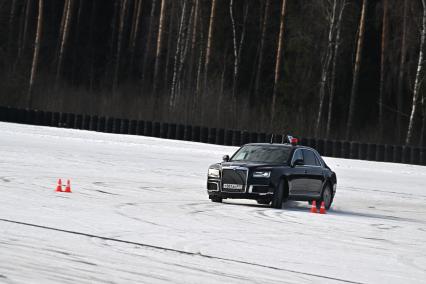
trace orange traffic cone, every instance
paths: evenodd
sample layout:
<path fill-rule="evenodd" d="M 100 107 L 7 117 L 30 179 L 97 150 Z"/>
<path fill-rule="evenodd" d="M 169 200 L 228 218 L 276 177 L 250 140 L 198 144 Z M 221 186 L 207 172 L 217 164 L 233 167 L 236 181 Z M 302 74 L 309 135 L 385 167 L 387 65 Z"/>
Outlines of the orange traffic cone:
<path fill-rule="evenodd" d="M 62 192 L 62 183 L 61 179 L 59 179 L 57 185 L 55 192 Z"/>
<path fill-rule="evenodd" d="M 312 202 L 312 206 L 310 212 L 313 213 L 318 213 L 317 206 L 316 207 L 316 202 L 314 199 Z"/>
<path fill-rule="evenodd" d="M 66 188 L 64 192 L 71 193 L 72 192 L 71 189 L 70 181 L 68 178 Z"/>
<path fill-rule="evenodd" d="M 320 212 L 318 213 L 322 214 L 326 214 L 325 204 L 323 200 L 321 203 Z"/>

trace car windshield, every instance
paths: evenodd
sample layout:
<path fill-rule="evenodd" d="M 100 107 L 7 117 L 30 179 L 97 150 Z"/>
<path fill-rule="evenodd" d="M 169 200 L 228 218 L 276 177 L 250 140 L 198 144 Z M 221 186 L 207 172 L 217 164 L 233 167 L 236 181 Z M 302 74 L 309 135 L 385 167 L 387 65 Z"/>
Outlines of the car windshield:
<path fill-rule="evenodd" d="M 233 156 L 230 161 L 237 161 L 258 162 L 267 163 L 282 164 L 287 163 L 291 152 L 291 148 L 289 147 L 269 145 L 246 145 L 239 149 Z"/>

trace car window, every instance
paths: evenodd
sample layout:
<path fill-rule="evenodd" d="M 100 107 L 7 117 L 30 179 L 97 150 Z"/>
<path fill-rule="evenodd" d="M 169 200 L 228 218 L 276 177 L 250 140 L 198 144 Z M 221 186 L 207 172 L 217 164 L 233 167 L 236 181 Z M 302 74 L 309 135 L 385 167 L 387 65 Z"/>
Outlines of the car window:
<path fill-rule="evenodd" d="M 291 149 L 290 147 L 277 146 L 271 145 L 246 145 L 239 149 L 233 156 L 230 161 L 245 161 L 254 162 L 271 163 L 282 164 L 287 163 L 290 155 Z"/>
<path fill-rule="evenodd" d="M 315 155 L 316 164 L 317 166 L 321 166 L 322 168 L 322 164 L 320 159 L 318 155 Z"/>
<path fill-rule="evenodd" d="M 305 165 L 315 166 L 319 166 L 321 165 L 316 156 L 314 152 L 310 150 L 304 149 L 303 148 L 303 153 Z"/>
<path fill-rule="evenodd" d="M 303 161 L 304 159 L 303 158 L 302 151 L 300 150 L 296 150 L 294 153 L 292 161 L 296 161 L 297 159 L 301 159 Z"/>

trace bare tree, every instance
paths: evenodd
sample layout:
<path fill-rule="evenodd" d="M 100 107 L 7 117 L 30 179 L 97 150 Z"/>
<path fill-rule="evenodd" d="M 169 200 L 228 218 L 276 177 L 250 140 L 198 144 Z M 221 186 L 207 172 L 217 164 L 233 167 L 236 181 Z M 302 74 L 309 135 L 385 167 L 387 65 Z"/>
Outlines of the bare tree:
<path fill-rule="evenodd" d="M 193 31 L 195 28 L 194 24 L 197 20 L 196 15 L 197 17 L 198 1 L 196 0 L 191 0 L 191 9 L 188 21 L 185 41 L 184 48 L 182 52 L 182 57 L 180 61 L 179 72 L 179 76 L 178 91 L 182 96 L 182 90 L 185 89 L 186 93 L 184 96 L 184 104 L 183 108 L 185 113 L 184 118 L 187 122 L 190 115 L 189 113 L 192 109 L 192 105 L 191 100 L 193 100 L 191 89 L 192 85 L 191 80 L 192 73 L 191 66 L 188 64 L 193 64 L 193 61 L 187 62 L 186 61 L 187 54 L 192 50 Z M 192 60 L 194 56 L 190 56 L 188 60 Z M 184 68 L 185 65 L 188 68 Z M 193 52 L 190 53 L 193 54 Z"/>
<path fill-rule="evenodd" d="M 222 106 L 222 102 L 224 97 L 225 84 L 225 80 L 227 71 L 227 65 L 228 67 L 227 61 L 229 42 L 227 42 L 226 45 L 223 55 L 223 67 L 221 75 L 220 86 L 220 88 L 217 100 L 216 109 L 216 120 L 218 124 L 220 124 L 222 115 L 221 114 L 223 110 Z"/>
<path fill-rule="evenodd" d="M 320 126 L 322 118 L 323 108 L 324 103 L 325 95 L 326 84 L 328 79 L 330 65 L 333 54 L 333 43 L 335 40 L 335 31 L 337 12 L 337 0 L 332 0 L 332 2 L 327 3 L 326 13 L 326 17 L 328 21 L 329 28 L 328 33 L 328 42 L 322 64 L 322 68 L 320 84 L 319 95 L 319 100 L 318 113 L 315 126 L 315 137 L 319 137 L 320 131 Z"/>
<path fill-rule="evenodd" d="M 351 137 L 351 133 L 353 125 L 353 119 L 355 110 L 355 106 L 358 90 L 359 77 L 359 73 L 361 62 L 363 46 L 364 38 L 365 26 L 366 12 L 367 8 L 368 0 L 363 0 L 360 20 L 359 25 L 359 30 L 357 42 L 356 56 L 355 59 L 353 75 L 352 86 L 351 91 L 349 108 L 348 117 L 346 128 L 346 140 L 349 140 Z"/>
<path fill-rule="evenodd" d="M 184 27 L 184 39 L 182 42 L 183 47 L 181 51 L 178 70 L 178 87 L 177 89 L 180 97 L 182 89 L 182 88 L 184 84 L 184 80 L 185 72 L 184 67 L 187 55 L 190 48 L 191 38 L 191 29 L 193 26 L 193 22 L 195 11 L 195 5 L 194 1 L 190 0 L 191 5 L 190 16 L 184 18 L 186 19 Z"/>
<path fill-rule="evenodd" d="M 79 25 L 80 27 L 81 16 L 85 1 L 83 0 L 75 0 L 78 1 L 78 6 L 77 19 L 76 28 L 77 26 L 76 30 L 78 31 Z M 78 35 L 78 32 L 75 33 Z"/>
<path fill-rule="evenodd" d="M 62 35 L 64 30 L 66 19 L 67 10 L 66 8 L 68 7 L 69 3 L 70 0 L 65 0 L 64 5 L 64 7 L 62 13 L 61 21 L 60 30 L 59 34 Z"/>
<path fill-rule="evenodd" d="M 266 0 L 265 3 L 263 19 L 262 24 L 262 28 L 260 41 L 259 46 L 259 56 L 256 73 L 254 92 L 257 95 L 259 92 L 261 76 L 262 72 L 263 58 L 265 42 L 265 39 L 268 21 L 269 18 L 270 0 Z"/>
<path fill-rule="evenodd" d="M 233 103 L 235 106 L 236 102 L 235 95 L 236 79 L 238 72 L 238 66 L 239 68 L 238 61 L 238 49 L 236 31 L 235 21 L 233 11 L 233 5 L 234 1 L 230 0 L 229 5 L 230 16 L 231 20 L 232 28 L 232 32 L 233 38 L 232 36 L 233 44 L 233 49 L 234 59 L 233 70 L 234 68 L 233 75 L 233 80 L 232 97 Z"/>
<path fill-rule="evenodd" d="M 419 50 L 419 55 L 416 74 L 414 86 L 413 91 L 413 97 L 410 118 L 406 138 L 405 144 L 407 145 L 411 144 L 412 140 L 412 133 L 413 133 L 415 117 L 416 113 L 419 94 L 422 82 L 421 78 L 423 74 L 423 65 L 424 49 L 426 33 L 426 0 L 422 0 L 423 13 L 422 17 L 422 21 L 421 38 Z"/>
<path fill-rule="evenodd" d="M 402 119 L 401 115 L 403 111 L 403 97 L 404 77 L 405 65 L 407 49 L 407 22 L 408 4 L 408 0 L 404 0 L 403 13 L 402 36 L 401 43 L 400 62 L 398 74 L 397 93 L 397 114 L 396 112 L 397 118 L 396 129 L 398 140 L 401 134 L 402 124 Z"/>
<path fill-rule="evenodd" d="M 85 8 L 84 5 L 86 2 L 83 0 L 75 0 L 79 3 L 78 4 L 74 4 L 78 6 L 78 7 L 76 23 L 74 27 L 74 38 L 72 46 L 73 45 L 78 45 L 80 41 L 80 27 L 82 11 Z M 72 77 L 72 84 L 76 83 L 75 82 L 75 76 L 76 70 L 75 65 L 78 65 L 77 54 L 78 48 L 74 48 L 72 49 L 73 57 L 72 55 L 73 60 L 72 67 L 71 65 L 72 74 L 71 79 Z"/>
<path fill-rule="evenodd" d="M 233 11 L 233 5 L 234 1 L 230 0 L 230 4 L 229 7 L 232 26 L 233 38 L 233 45 L 234 63 L 233 74 L 232 97 L 232 104 L 234 116 L 234 123 L 237 123 L 238 112 L 237 103 L 237 93 L 236 95 L 238 81 L 240 60 L 241 60 L 241 54 L 246 32 L 246 23 L 248 15 L 248 1 L 245 2 L 244 9 L 244 17 L 241 34 L 237 44 L 237 39 L 236 26 Z"/>
<path fill-rule="evenodd" d="M 215 20 L 216 6 L 217 0 L 212 0 L 210 15 L 209 22 L 209 27 L 208 32 L 206 49 L 205 53 L 204 72 L 204 89 L 206 89 L 207 85 L 207 79 L 209 71 L 209 67 L 211 54 L 211 50 L 213 34 L 213 29 L 215 24 Z"/>
<path fill-rule="evenodd" d="M 12 29 L 14 22 L 15 15 L 16 11 L 16 5 L 17 7 L 16 2 L 17 2 L 16 0 L 12 0 L 10 13 L 9 18 L 9 33 L 12 33 Z"/>
<path fill-rule="evenodd" d="M 157 5 L 157 0 L 153 0 L 152 3 L 150 14 L 150 19 L 148 29 L 147 39 L 145 48 L 144 53 L 142 65 L 142 83 L 144 86 L 145 82 L 147 73 L 148 64 L 148 60 L 151 52 L 151 47 L 152 35 L 154 26 L 156 3 Z"/>
<path fill-rule="evenodd" d="M 201 84 L 201 77 L 203 64 L 203 60 L 205 56 L 204 51 L 204 49 L 200 48 L 200 52 L 197 65 L 197 71 L 195 87 L 196 91 L 195 92 L 197 98 L 196 102 L 198 100 L 200 100 Z M 204 33 L 203 28 L 200 28 L 200 46 L 203 46 L 204 42 Z M 200 21 L 201 26 L 202 25 L 202 21 Z"/>
<path fill-rule="evenodd" d="M 143 1 L 141 0 L 135 0 L 134 12 L 133 16 L 131 32 L 130 36 L 129 49 L 130 57 L 129 68 L 130 72 L 132 71 L 134 62 L 136 44 L 136 40 L 138 36 L 139 29 L 139 25 L 142 11 L 142 5 Z"/>
<path fill-rule="evenodd" d="M 29 15 L 33 1 L 31 0 L 26 0 L 23 5 L 22 8 L 20 24 L 19 31 L 20 29 L 19 35 L 18 50 L 16 58 L 14 64 L 14 71 L 19 60 L 20 60 L 26 45 L 27 32 Z"/>
<path fill-rule="evenodd" d="M 423 113 L 422 125 L 421 129 L 419 145 L 420 147 L 424 147 L 426 142 L 426 104 L 426 95 L 424 94 L 423 94 L 421 102 Z"/>
<path fill-rule="evenodd" d="M 164 85 L 164 89 L 168 89 L 170 81 L 170 77 L 169 72 L 171 68 L 170 67 L 170 63 L 172 59 L 172 55 L 171 57 L 173 44 L 175 42 L 174 37 L 173 29 L 174 29 L 176 17 L 175 16 L 174 17 L 177 3 L 177 1 L 171 1 L 170 16 L 170 18 L 167 31 L 168 34 L 167 41 L 165 64 L 164 79 L 165 83 Z"/>
<path fill-rule="evenodd" d="M 122 0 L 112 0 L 114 1 L 113 12 L 112 18 L 110 24 L 111 35 L 109 39 L 109 53 L 107 65 L 105 69 L 105 79 L 108 83 L 110 80 L 110 77 L 109 79 L 111 67 L 115 62 L 114 63 L 114 58 L 116 50 L 115 46 L 116 46 L 117 29 L 118 23 L 117 25 L 120 6 L 120 1 Z M 95 2 L 97 1 L 92 1 Z"/>
<path fill-rule="evenodd" d="M 12 37 L 14 33 L 13 31 L 14 31 L 13 27 L 15 18 L 16 10 L 16 0 L 13 0 L 11 4 L 11 8 L 9 18 L 9 31 L 8 40 L 9 50 L 10 52 L 12 41 Z"/>
<path fill-rule="evenodd" d="M 203 48 L 204 44 L 204 33 L 203 22 L 201 18 L 200 17 L 199 24 L 200 22 L 199 35 L 199 47 L 200 45 L 197 64 L 196 62 L 197 67 L 195 79 L 195 90 L 194 95 L 195 97 L 193 101 L 193 109 L 197 111 L 193 114 L 193 115 L 200 118 L 201 119 L 200 123 L 204 123 L 203 118 L 204 103 L 202 100 L 201 90 L 202 86 L 202 72 L 205 54 L 204 53 L 205 49 Z M 201 115 L 198 115 L 199 112 L 201 112 Z"/>
<path fill-rule="evenodd" d="M 155 94 L 157 89 L 158 81 L 157 83 L 159 70 L 161 52 L 162 48 L 163 38 L 164 29 L 165 11 L 166 2 L 165 0 L 161 0 L 161 8 L 160 13 L 159 26 L 157 38 L 157 45 L 155 59 L 154 71 L 153 86 L 154 91 L 152 92 Z"/>
<path fill-rule="evenodd" d="M 275 66 L 274 77 L 274 83 L 272 97 L 271 108 L 270 123 L 270 127 L 269 127 L 272 132 L 273 129 L 273 125 L 275 117 L 276 105 L 278 82 L 280 78 L 281 70 L 281 64 L 283 44 L 284 32 L 284 26 L 286 6 L 286 0 L 282 0 L 282 3 L 280 17 L 280 27 L 277 46 Z"/>
<path fill-rule="evenodd" d="M 384 96 L 385 69 L 385 58 L 387 42 L 388 16 L 388 0 L 383 0 L 383 15 L 382 24 L 381 47 L 381 69 L 379 90 L 379 135 L 381 140 L 383 138 L 384 122 L 383 112 Z"/>
<path fill-rule="evenodd" d="M 65 5 L 64 8 L 64 25 L 61 31 L 60 47 L 58 55 L 58 60 L 56 72 L 55 86 L 57 86 L 60 76 L 62 70 L 63 60 L 64 55 L 67 42 L 70 28 L 71 15 L 73 6 L 73 0 L 67 0 Z"/>
<path fill-rule="evenodd" d="M 42 34 L 43 16 L 43 10 L 44 4 L 43 0 L 39 0 L 38 3 L 38 9 L 37 26 L 36 35 L 34 43 L 34 47 L 32 64 L 28 90 L 27 95 L 27 104 L 28 108 L 32 108 L 32 95 L 34 83 L 36 76 L 37 69 L 38 65 L 38 61 L 41 39 Z"/>
<path fill-rule="evenodd" d="M 194 62 L 197 54 L 196 46 L 197 42 L 197 32 L 199 31 L 198 27 L 199 21 L 199 11 L 200 9 L 199 4 L 200 0 L 195 0 L 195 4 L 194 11 L 192 32 L 191 43 L 191 49 L 190 47 L 191 52 L 188 65 L 189 70 L 188 71 L 188 84 L 190 89 L 193 90 L 194 79 L 193 76 L 195 64 Z"/>
<path fill-rule="evenodd" d="M 95 29 L 94 25 L 96 17 L 97 5 L 97 1 L 92 1 L 91 10 L 90 22 L 89 35 L 89 41 L 90 45 L 89 52 L 90 56 L 89 71 L 89 86 L 90 90 L 93 90 L 95 78 L 95 57 L 94 34 L 94 29 Z"/>
<path fill-rule="evenodd" d="M 333 59 L 331 74 L 330 91 L 328 105 L 327 125 L 326 128 L 326 138 L 330 138 L 330 134 L 332 117 L 333 104 L 335 91 L 335 87 L 337 63 L 337 59 L 339 54 L 339 50 L 341 42 L 340 38 L 341 34 L 342 23 L 343 13 L 345 8 L 347 4 L 347 0 L 340 0 L 339 12 L 339 16 L 336 25 L 336 35 L 334 44 Z"/>
<path fill-rule="evenodd" d="M 182 52 L 183 45 L 182 43 L 185 36 L 184 31 L 185 22 L 187 6 L 187 1 L 189 0 L 183 0 L 183 3 L 181 13 L 181 17 L 180 19 L 178 35 L 176 49 L 174 60 L 173 76 L 171 88 L 170 98 L 169 105 L 169 110 L 173 110 L 176 104 L 177 96 L 176 90 L 178 77 L 178 70 L 179 60 L 181 60 L 182 56 L 181 52 Z"/>
<path fill-rule="evenodd" d="M 117 46 L 115 67 L 114 71 L 113 84 L 113 90 L 115 91 L 117 87 L 118 83 L 118 76 L 120 65 L 121 57 L 121 53 L 123 38 L 123 34 L 124 30 L 125 20 L 127 12 L 128 0 L 122 0 L 119 25 L 118 37 Z"/>
<path fill-rule="evenodd" d="M 32 0 L 27 0 L 27 2 L 25 14 L 25 19 L 23 35 L 22 46 L 22 51 L 25 47 L 26 45 L 27 33 L 28 29 L 28 25 L 31 9 L 32 11 Z"/>

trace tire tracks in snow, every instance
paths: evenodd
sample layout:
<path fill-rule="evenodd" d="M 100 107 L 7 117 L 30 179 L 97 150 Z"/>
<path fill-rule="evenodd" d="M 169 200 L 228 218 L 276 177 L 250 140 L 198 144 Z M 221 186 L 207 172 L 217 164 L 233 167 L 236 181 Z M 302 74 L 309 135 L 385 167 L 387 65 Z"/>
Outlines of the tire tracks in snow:
<path fill-rule="evenodd" d="M 127 244 L 143 247 L 151 249 L 165 251 L 185 255 L 210 259 L 252 266 L 274 270 L 287 272 L 306 276 L 337 281 L 345 283 L 365 284 L 361 282 L 348 280 L 324 275 L 305 272 L 289 269 L 283 268 L 251 262 L 229 258 L 222 257 L 204 254 L 199 252 L 191 252 L 170 248 L 154 245 L 152 245 L 140 242 L 129 241 L 121 239 L 108 237 L 81 232 L 63 229 L 47 226 L 30 223 L 7 219 L 0 218 L 1 222 L 11 223 L 35 228 L 82 236 L 99 239 L 101 240 Z"/>
<path fill-rule="evenodd" d="M 402 192 L 398 192 L 390 190 L 385 190 L 374 188 L 368 188 L 349 186 L 341 186 L 342 189 L 353 191 L 364 192 L 384 193 L 392 195 L 396 195 L 400 197 L 407 198 L 411 199 L 411 198 L 415 197 L 416 198 L 421 198 L 426 199 L 426 195 L 421 194 L 417 194 Z"/>

